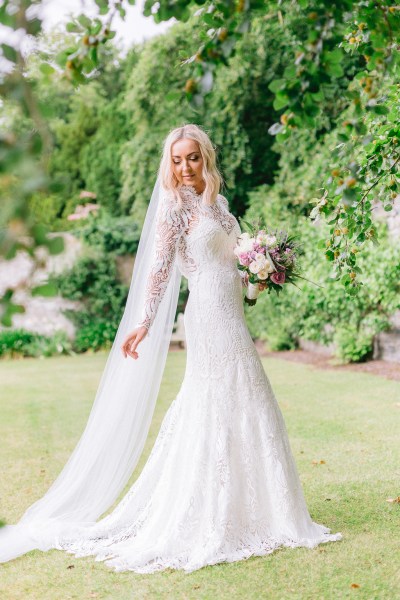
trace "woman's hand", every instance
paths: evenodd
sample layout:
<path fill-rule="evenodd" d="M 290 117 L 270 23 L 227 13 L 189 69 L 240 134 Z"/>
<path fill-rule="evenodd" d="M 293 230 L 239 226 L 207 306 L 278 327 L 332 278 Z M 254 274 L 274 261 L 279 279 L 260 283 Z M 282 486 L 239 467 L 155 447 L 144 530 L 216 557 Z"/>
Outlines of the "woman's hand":
<path fill-rule="evenodd" d="M 121 349 L 125 359 L 128 355 L 129 356 L 136 360 L 139 356 L 136 349 L 140 342 L 144 339 L 148 332 L 148 330 L 145 326 L 141 326 L 134 329 L 126 338 L 121 348 Z"/>
<path fill-rule="evenodd" d="M 248 287 L 249 278 L 249 274 L 247 272 L 240 270 L 239 269 L 239 274 L 241 278 L 242 287 Z"/>
<path fill-rule="evenodd" d="M 249 274 L 245 271 L 239 271 L 239 273 L 241 277 L 242 283 L 242 287 L 246 287 L 247 289 L 249 282 Z M 258 285 L 260 292 L 266 289 L 267 285 L 266 282 L 259 282 Z"/>

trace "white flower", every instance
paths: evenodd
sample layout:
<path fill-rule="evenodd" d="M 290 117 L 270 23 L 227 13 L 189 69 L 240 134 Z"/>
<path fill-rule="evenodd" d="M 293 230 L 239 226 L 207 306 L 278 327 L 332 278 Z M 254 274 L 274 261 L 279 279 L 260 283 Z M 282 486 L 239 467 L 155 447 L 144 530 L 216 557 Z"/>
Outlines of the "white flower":
<path fill-rule="evenodd" d="M 265 269 L 266 269 L 268 273 L 271 273 L 275 271 L 275 268 L 273 264 L 270 260 L 266 259 Z"/>
<path fill-rule="evenodd" d="M 249 270 L 254 274 L 257 274 L 262 268 L 257 261 L 252 261 L 249 266 Z"/>
<path fill-rule="evenodd" d="M 241 252 L 249 252 L 253 250 L 255 241 L 254 238 L 248 237 L 246 238 L 241 240 L 239 237 L 239 246 L 241 250 Z"/>
<path fill-rule="evenodd" d="M 250 235 L 246 232 L 245 232 L 240 235 L 238 239 L 238 243 L 234 251 L 235 255 L 237 256 L 244 253 L 252 251 L 254 246 L 255 240 L 254 238 L 250 237 Z"/>
<path fill-rule="evenodd" d="M 265 231 L 260 231 L 256 238 L 256 242 L 260 245 L 261 245 L 265 246 L 267 243 L 266 238 L 267 240 L 267 233 L 266 235 Z"/>
<path fill-rule="evenodd" d="M 258 274 L 257 274 L 259 279 L 263 280 L 267 279 L 269 271 L 266 268 L 259 270 Z"/>
<path fill-rule="evenodd" d="M 277 240 L 276 236 L 274 235 L 266 235 L 265 238 L 266 241 L 265 242 L 267 246 L 273 246 L 276 244 Z"/>
<path fill-rule="evenodd" d="M 265 264 L 266 259 L 264 254 L 262 253 L 256 253 L 256 256 L 255 260 L 260 264 L 264 266 Z"/>
<path fill-rule="evenodd" d="M 268 262 L 263 254 L 259 253 L 257 253 L 256 258 L 250 263 L 249 268 L 250 269 L 252 273 L 256 274 L 261 270 L 265 269 L 266 267 L 267 262 Z"/>

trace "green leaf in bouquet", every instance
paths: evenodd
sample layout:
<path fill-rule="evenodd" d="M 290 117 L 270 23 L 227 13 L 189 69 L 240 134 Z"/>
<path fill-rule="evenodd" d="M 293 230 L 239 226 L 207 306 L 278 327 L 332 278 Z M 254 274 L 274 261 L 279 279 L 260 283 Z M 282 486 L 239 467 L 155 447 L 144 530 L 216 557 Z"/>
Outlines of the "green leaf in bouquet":
<path fill-rule="evenodd" d="M 253 231 L 254 227 L 253 225 L 241 218 L 240 217 L 240 222 L 244 224 L 245 226 L 249 228 L 250 231 Z"/>

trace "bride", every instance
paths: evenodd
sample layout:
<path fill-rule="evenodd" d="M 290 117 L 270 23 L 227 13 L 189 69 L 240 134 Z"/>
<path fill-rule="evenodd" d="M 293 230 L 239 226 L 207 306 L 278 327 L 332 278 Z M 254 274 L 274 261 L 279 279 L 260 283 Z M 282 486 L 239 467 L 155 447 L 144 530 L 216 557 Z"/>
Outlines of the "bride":
<path fill-rule="evenodd" d="M 221 178 L 217 169 L 214 148 L 207 134 L 198 126 L 191 124 L 172 130 L 165 140 L 159 171 L 142 232 L 126 308 L 84 432 L 68 462 L 46 495 L 27 510 L 18 524 L 0 529 L 0 563 L 32 550 L 62 549 L 79 556 L 93 555 L 117 571 L 131 570 L 143 574 L 171 568 L 190 572 L 208 565 L 266 555 L 283 546 L 312 548 L 321 543 L 342 539 L 340 533 L 332 534 L 328 528 L 312 521 L 308 511 L 280 410 L 243 317 L 242 281 L 233 250 L 241 232 L 237 220 L 229 211 L 228 201 L 219 193 Z M 140 456 L 149 429 L 170 340 L 182 274 L 188 281 L 189 297 L 184 316 L 187 345 L 186 371 L 179 391 L 165 415 L 153 449 L 139 477 L 112 512 L 100 519 L 124 488 Z"/>

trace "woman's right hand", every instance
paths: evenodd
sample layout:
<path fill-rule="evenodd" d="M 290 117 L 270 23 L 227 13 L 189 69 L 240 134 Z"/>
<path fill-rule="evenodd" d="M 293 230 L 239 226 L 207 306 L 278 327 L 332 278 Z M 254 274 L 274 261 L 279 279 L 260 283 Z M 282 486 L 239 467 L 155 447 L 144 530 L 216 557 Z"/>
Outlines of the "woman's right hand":
<path fill-rule="evenodd" d="M 148 330 L 145 326 L 141 326 L 135 328 L 125 339 L 121 347 L 124 358 L 128 356 L 132 357 L 133 359 L 137 359 L 139 356 L 136 349 L 140 342 L 144 339 L 148 332 Z"/>

